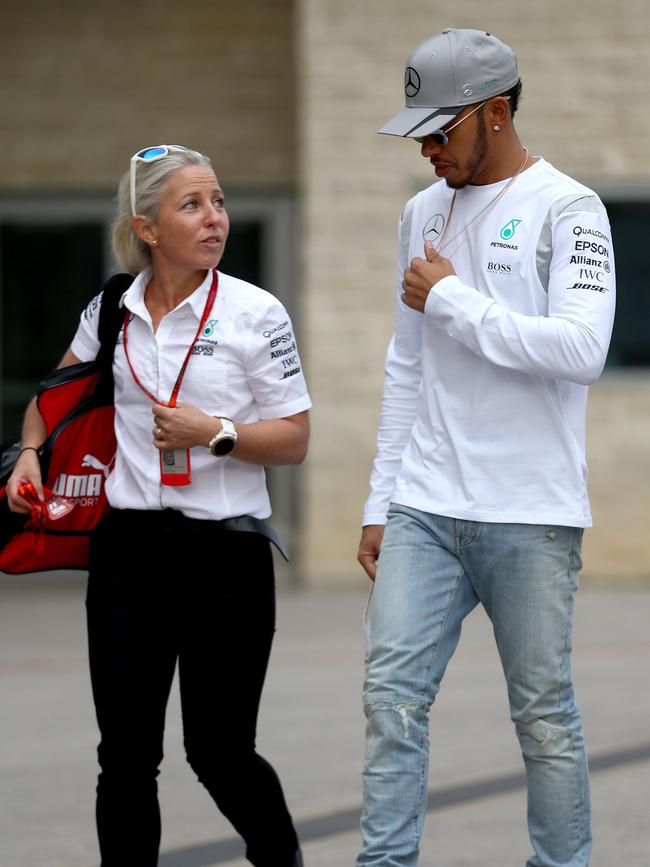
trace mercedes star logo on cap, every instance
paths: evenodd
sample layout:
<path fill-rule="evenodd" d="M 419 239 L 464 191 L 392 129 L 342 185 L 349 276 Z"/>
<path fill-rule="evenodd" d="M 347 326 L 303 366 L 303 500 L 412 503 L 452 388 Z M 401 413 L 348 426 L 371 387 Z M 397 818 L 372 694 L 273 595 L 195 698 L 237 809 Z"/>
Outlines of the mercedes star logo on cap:
<path fill-rule="evenodd" d="M 405 75 L 405 92 L 407 97 L 413 97 L 419 92 L 421 84 L 419 75 L 415 69 L 410 66 L 406 68 Z"/>

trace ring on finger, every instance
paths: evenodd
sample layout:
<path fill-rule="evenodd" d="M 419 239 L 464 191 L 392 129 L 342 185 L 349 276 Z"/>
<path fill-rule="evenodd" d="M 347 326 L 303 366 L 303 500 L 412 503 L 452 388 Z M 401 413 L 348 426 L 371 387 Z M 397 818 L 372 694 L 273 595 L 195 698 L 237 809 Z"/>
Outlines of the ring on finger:
<path fill-rule="evenodd" d="M 159 425 L 155 427 L 154 431 L 154 435 L 158 438 L 162 438 L 164 432 L 161 426 Z"/>

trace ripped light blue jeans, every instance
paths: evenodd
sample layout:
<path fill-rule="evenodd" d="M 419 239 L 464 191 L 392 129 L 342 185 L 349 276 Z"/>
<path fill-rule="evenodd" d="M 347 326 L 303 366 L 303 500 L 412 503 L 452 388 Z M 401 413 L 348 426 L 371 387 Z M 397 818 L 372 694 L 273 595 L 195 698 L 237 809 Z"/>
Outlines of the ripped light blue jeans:
<path fill-rule="evenodd" d="M 523 754 L 528 784 L 528 825 L 533 852 L 525 867 L 585 867 L 589 862 L 591 844 L 588 770 L 580 713 L 576 704 L 570 666 L 573 601 L 577 586 L 582 532 L 580 528 L 517 524 L 480 523 L 437 516 L 392 503 L 385 532 L 369 609 L 369 654 L 364 692 L 367 733 L 364 778 L 364 808 L 361 823 L 363 845 L 357 867 L 412 867 L 416 865 L 427 800 L 429 710 L 436 697 L 445 669 L 458 643 L 463 619 L 480 601 L 491 620 L 507 684 L 511 715 Z"/>

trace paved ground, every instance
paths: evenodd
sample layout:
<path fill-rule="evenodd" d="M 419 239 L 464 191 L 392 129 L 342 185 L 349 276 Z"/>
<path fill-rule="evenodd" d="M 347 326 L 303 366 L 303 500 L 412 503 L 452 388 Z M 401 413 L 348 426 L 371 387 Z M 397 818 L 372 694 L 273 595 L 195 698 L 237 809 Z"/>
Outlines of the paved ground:
<path fill-rule="evenodd" d="M 98 867 L 93 821 L 96 734 L 86 669 L 82 582 L 78 577 L 67 582 L 0 576 L 0 687 L 2 698 L 2 738 L 0 742 L 0 867 Z M 357 848 L 363 723 L 359 695 L 362 673 L 361 621 L 365 595 L 357 591 L 285 593 L 280 596 L 278 633 L 260 721 L 260 749 L 278 768 L 303 839 L 307 867 L 352 867 Z M 525 827 L 525 809 L 517 744 L 507 714 L 504 688 L 487 621 L 476 611 L 467 621 L 460 648 L 451 665 L 432 719 L 431 802 L 420 863 L 424 867 L 523 867 L 529 853 Z M 584 589 L 578 595 L 575 649 L 575 675 L 591 752 L 596 839 L 592 867 L 647 867 L 650 863 L 648 772 L 650 768 L 650 640 L 648 632 L 650 589 Z M 169 708 L 165 760 L 160 782 L 164 829 L 160 867 L 245 867 L 241 846 L 184 763 L 176 688 Z M 236 708 L 223 707 L 237 725 Z"/>

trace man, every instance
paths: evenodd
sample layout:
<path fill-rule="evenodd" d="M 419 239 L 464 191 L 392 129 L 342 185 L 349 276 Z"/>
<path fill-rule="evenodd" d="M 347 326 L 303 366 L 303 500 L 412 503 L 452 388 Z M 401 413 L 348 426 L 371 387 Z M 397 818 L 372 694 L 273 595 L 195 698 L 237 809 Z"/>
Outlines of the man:
<path fill-rule="evenodd" d="M 428 755 L 428 712 L 459 638 L 463 618 L 480 602 L 492 622 L 527 774 L 529 832 L 534 852 L 526 867 L 585 867 L 591 846 L 589 784 L 584 741 L 570 671 L 572 612 L 583 528 L 591 523 L 586 487 L 584 428 L 588 384 L 597 379 L 605 361 L 614 314 L 614 265 L 608 219 L 597 195 L 524 149 L 512 124 L 521 89 L 514 52 L 493 36 L 475 30 L 445 30 L 417 46 L 406 63 L 406 106 L 379 132 L 417 140 L 440 180 L 409 201 L 401 219 L 396 323 L 388 354 L 377 452 L 358 557 L 374 584 L 369 611 L 369 655 L 363 702 L 368 722 L 362 827 L 363 845 L 357 866 L 416 865 L 425 810 Z"/>

